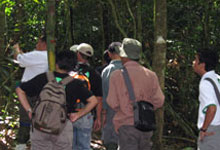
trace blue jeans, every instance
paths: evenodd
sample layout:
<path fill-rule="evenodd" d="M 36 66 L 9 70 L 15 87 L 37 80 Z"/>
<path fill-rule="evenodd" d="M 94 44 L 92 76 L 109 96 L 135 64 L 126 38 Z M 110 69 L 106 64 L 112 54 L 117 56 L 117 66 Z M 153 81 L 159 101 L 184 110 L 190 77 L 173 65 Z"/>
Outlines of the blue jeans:
<path fill-rule="evenodd" d="M 75 122 L 73 124 L 73 150 L 91 150 L 90 145 L 91 140 L 91 136 L 93 124 L 93 116 L 89 113 L 81 118 Z"/>

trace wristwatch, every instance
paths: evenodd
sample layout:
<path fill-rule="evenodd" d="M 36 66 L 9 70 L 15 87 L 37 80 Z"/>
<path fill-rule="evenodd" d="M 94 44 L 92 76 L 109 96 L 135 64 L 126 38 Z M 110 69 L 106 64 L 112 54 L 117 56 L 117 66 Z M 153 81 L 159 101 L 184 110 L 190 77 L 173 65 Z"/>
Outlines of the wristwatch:
<path fill-rule="evenodd" d="M 208 130 L 206 129 L 200 128 L 201 133 L 202 132 L 206 132 Z"/>

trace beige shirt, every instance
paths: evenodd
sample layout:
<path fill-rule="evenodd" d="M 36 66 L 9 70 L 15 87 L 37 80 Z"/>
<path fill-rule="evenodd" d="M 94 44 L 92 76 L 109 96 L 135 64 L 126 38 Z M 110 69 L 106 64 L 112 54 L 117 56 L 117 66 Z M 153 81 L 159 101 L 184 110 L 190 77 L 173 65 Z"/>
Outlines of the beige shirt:
<path fill-rule="evenodd" d="M 155 73 L 152 71 L 142 66 L 136 62 L 134 61 L 130 61 L 126 63 L 123 65 L 127 68 L 130 79 L 134 90 L 135 96 L 137 100 L 145 100 L 153 104 L 154 108 L 155 109 L 156 109 L 163 106 L 164 100 L 164 96 L 159 85 L 158 79 Z M 113 119 L 113 122 L 115 127 L 116 133 L 120 126 L 125 125 L 132 125 L 134 124 L 133 113 L 133 109 L 131 104 L 131 100 L 129 100 L 129 96 L 127 88 L 125 84 L 123 76 L 121 72 L 121 70 L 117 70 L 112 73 L 112 74 L 110 78 L 110 82 L 109 91 L 107 98 L 107 102 L 112 109 L 116 111 L 116 113 Z"/>

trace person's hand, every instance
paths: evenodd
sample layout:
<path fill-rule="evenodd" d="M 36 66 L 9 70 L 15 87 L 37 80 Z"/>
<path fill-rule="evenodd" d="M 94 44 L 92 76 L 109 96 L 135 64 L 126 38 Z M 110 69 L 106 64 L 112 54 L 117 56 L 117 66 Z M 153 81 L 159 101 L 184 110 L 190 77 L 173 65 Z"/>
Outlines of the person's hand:
<path fill-rule="evenodd" d="M 206 136 L 210 136 L 216 134 L 213 132 L 206 132 L 200 131 L 199 135 L 200 133 L 200 141 L 202 141 L 205 137 Z"/>
<path fill-rule="evenodd" d="M 13 48 L 16 52 L 20 52 L 21 51 L 20 48 L 19 44 L 17 42 L 14 46 L 13 44 Z"/>
<path fill-rule="evenodd" d="M 32 118 L 32 109 L 30 107 L 27 111 L 28 116 L 31 121 Z"/>
<path fill-rule="evenodd" d="M 99 119 L 97 118 L 94 123 L 93 129 L 95 130 L 93 131 L 99 131 L 101 128 L 102 122 L 101 124 L 101 119 Z"/>
<path fill-rule="evenodd" d="M 70 121 L 73 122 L 74 122 L 80 118 L 79 114 L 77 113 L 70 113 L 69 116 Z"/>
<path fill-rule="evenodd" d="M 31 120 L 32 118 L 32 112 L 28 112 L 29 119 Z"/>

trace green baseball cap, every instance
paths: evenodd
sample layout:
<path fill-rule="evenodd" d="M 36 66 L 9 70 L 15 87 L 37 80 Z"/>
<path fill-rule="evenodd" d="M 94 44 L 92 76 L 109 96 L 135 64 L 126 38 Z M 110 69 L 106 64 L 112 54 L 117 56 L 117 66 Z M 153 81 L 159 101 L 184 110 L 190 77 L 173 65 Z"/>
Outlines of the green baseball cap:
<path fill-rule="evenodd" d="M 142 47 L 142 45 L 138 40 L 130 38 L 124 38 L 122 44 L 123 45 L 119 48 L 120 52 L 119 55 L 121 56 L 119 57 L 124 57 L 129 58 L 134 60 L 139 59 L 140 55 L 139 57 Z"/>

